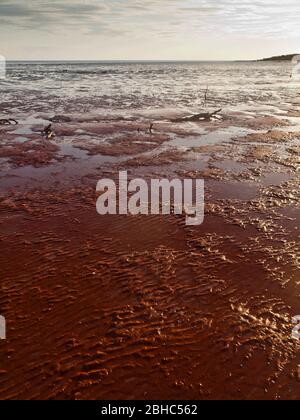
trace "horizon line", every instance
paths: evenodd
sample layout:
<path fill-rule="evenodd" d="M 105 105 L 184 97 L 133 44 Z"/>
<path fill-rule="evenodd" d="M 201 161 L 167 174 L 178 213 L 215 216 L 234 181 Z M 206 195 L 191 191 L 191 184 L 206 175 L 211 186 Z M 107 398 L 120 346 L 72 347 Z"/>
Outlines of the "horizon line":
<path fill-rule="evenodd" d="M 8 63 L 12 62 L 15 63 L 29 62 L 32 63 L 47 63 L 51 62 L 56 63 L 202 63 L 207 62 L 205 63 L 230 62 L 253 62 L 266 61 L 278 59 L 279 62 L 283 58 L 297 55 L 297 53 L 293 54 L 287 54 L 265 57 L 253 59 L 214 59 L 170 59 L 166 60 L 162 59 L 7 59 L 2 56 L 6 61 Z"/>
<path fill-rule="evenodd" d="M 145 60 L 141 59 L 6 59 L 6 63 L 13 62 L 62 62 L 79 63 L 81 62 L 90 63 L 94 62 L 99 63 L 127 63 L 125 62 L 132 63 L 155 63 L 162 62 L 160 63 L 185 62 L 192 63 L 192 62 L 196 63 L 205 62 L 247 62 L 260 61 L 265 59 L 224 59 L 223 60 L 219 59 L 214 60 L 210 59 L 172 59 L 168 60 L 160 59 L 149 59 Z"/>

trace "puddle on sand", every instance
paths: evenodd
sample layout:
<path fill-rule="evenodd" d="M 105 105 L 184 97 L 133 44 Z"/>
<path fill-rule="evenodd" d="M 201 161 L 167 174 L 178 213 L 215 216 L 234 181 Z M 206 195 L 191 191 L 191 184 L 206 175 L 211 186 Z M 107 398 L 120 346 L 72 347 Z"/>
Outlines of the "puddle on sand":
<path fill-rule="evenodd" d="M 59 154 L 64 155 L 71 156 L 72 158 L 79 159 L 83 159 L 87 158 L 87 153 L 85 150 L 79 149 L 75 147 L 71 144 L 67 143 L 59 143 L 59 146 L 60 150 Z"/>
<path fill-rule="evenodd" d="M 289 180 L 290 176 L 289 174 L 281 173 L 266 173 L 261 180 L 261 184 L 266 187 L 274 185 L 279 185 Z"/>
<path fill-rule="evenodd" d="M 210 186 L 213 191 L 214 197 L 217 199 L 223 199 L 250 200 L 256 197 L 258 186 L 255 184 L 250 184 L 246 182 L 231 182 L 227 181 L 226 183 L 222 183 L 215 181 L 210 181 Z"/>
<path fill-rule="evenodd" d="M 22 126 L 16 130 L 13 131 L 12 134 L 20 135 L 24 135 L 23 136 L 32 134 L 33 132 L 31 128 L 31 126 Z M 18 138 L 20 138 L 19 136 Z"/>
<path fill-rule="evenodd" d="M 215 131 L 206 133 L 199 136 L 188 137 L 182 138 L 177 138 L 167 143 L 171 146 L 176 147 L 197 147 L 209 145 L 214 145 L 225 142 L 225 143 L 230 141 L 235 137 L 244 135 L 249 133 L 249 130 L 244 129 L 235 127 L 229 127 L 226 129 L 222 129 Z"/>
<path fill-rule="evenodd" d="M 16 137 L 15 140 L 16 142 L 23 143 L 29 140 L 27 139 L 29 138 L 23 137 Z"/>

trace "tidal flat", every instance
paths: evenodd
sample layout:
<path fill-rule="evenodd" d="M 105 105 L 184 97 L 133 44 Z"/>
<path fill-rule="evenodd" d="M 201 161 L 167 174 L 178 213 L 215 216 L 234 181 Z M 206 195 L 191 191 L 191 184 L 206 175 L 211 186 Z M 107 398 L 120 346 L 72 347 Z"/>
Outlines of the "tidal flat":
<path fill-rule="evenodd" d="M 290 85 L 288 63 L 178 64 L 92 65 L 80 73 L 77 65 L 44 65 L 11 66 L 8 80 L 1 82 L 0 117 L 15 119 L 19 124 L 0 125 L 0 313 L 7 321 L 7 338 L 0 341 L 0 399 L 295 399 L 299 398 L 300 343 L 293 337 L 293 317 L 300 315 L 299 169 L 300 165 L 300 88 Z M 98 179 L 110 178 L 118 182 L 119 171 L 128 171 L 128 178 L 205 179 L 205 220 L 201 226 L 186 226 L 184 215 L 98 215 L 96 209 Z M 221 109 L 212 119 L 191 120 L 186 118 L 199 113 L 211 113 Z M 50 123 L 55 136 L 48 138 L 40 133 Z"/>

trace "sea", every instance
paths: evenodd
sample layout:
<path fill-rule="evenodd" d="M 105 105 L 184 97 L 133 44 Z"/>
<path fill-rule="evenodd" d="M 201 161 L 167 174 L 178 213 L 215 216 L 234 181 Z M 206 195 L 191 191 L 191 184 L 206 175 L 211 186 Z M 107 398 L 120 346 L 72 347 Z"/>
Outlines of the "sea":
<path fill-rule="evenodd" d="M 290 107 L 299 105 L 300 82 L 292 79 L 292 63 L 288 62 L 8 62 L 6 68 L 6 77 L 0 78 L 0 116 L 22 118 L 29 114 L 44 113 L 63 114 L 96 112 L 106 114 L 118 113 L 127 117 L 136 112 L 145 113 L 155 112 L 159 116 L 173 111 L 196 112 L 204 108 L 220 108 L 241 111 Z"/>

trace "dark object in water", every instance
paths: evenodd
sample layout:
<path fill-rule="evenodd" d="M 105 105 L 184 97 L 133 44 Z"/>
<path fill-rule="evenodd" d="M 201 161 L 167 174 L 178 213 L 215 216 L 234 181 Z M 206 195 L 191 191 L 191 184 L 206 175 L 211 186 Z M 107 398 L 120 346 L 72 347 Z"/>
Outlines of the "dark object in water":
<path fill-rule="evenodd" d="M 54 136 L 55 138 L 55 134 L 52 129 L 52 124 L 50 124 L 44 128 L 42 132 L 42 135 L 46 136 L 49 139 L 53 138 Z"/>
<path fill-rule="evenodd" d="M 13 125 L 18 125 L 18 122 L 14 119 L 8 118 L 10 119 L 0 119 L 0 125 L 10 125 L 15 124 Z"/>
<path fill-rule="evenodd" d="M 207 104 L 208 96 L 209 89 L 207 85 L 207 87 L 204 95 L 204 105 L 206 105 Z"/>
<path fill-rule="evenodd" d="M 155 124 L 151 123 L 149 129 L 149 133 L 152 134 L 153 133 L 153 129 L 154 125 Z"/>
<path fill-rule="evenodd" d="M 211 113 L 207 112 L 208 113 L 201 113 L 186 117 L 184 117 L 170 120 L 173 122 L 188 122 L 207 121 L 211 121 L 215 116 L 223 110 L 221 109 L 218 110 Z"/>

